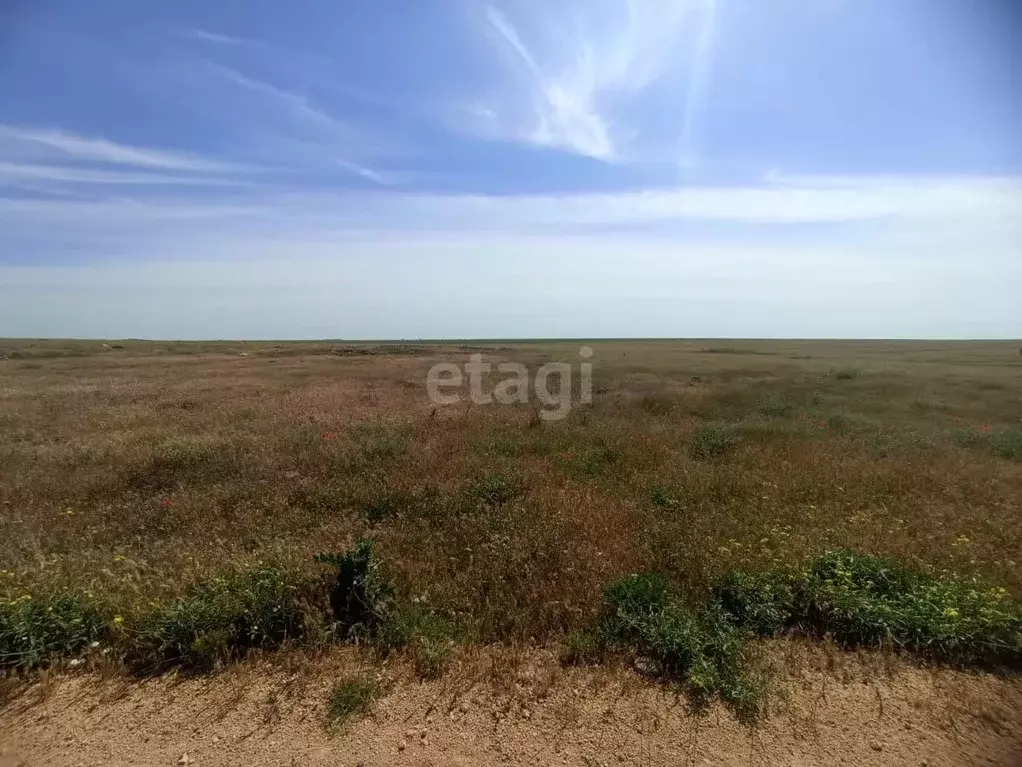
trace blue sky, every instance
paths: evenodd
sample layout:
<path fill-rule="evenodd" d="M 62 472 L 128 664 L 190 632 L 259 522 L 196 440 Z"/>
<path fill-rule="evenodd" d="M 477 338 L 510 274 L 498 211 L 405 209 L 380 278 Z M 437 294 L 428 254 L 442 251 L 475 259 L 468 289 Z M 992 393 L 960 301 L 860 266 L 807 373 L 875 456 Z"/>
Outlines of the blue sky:
<path fill-rule="evenodd" d="M 1012 0 L 394 0 L 372 3 L 179 0 L 175 2 L 10 0 L 0 13 L 0 336 L 210 338 L 625 337 L 1021 337 L 1022 319 L 1022 9 Z"/>

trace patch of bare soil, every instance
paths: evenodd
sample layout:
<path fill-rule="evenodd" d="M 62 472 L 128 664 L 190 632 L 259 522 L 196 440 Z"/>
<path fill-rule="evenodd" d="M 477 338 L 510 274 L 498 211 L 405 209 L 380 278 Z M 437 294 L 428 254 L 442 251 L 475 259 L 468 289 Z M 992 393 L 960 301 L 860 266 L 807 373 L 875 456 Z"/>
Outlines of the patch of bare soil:
<path fill-rule="evenodd" d="M 306 663 L 296 672 L 252 662 L 207 679 L 162 679 L 138 682 L 89 676 L 56 677 L 23 691 L 0 710 L 0 767 L 19 765 L 248 765 L 324 765 L 352 767 L 478 765 L 759 765 L 1022 765 L 1022 679 L 922 669 L 890 661 L 882 673 L 843 661 L 845 668 L 808 663 L 776 685 L 769 717 L 754 729 L 742 725 L 721 708 L 700 717 L 689 712 L 684 699 L 623 669 L 562 669 L 551 656 L 537 655 L 511 663 L 483 652 L 437 682 L 418 682 L 400 670 L 385 670 L 388 689 L 366 716 L 330 732 L 325 725 L 326 703 L 332 683 L 352 672 L 358 661 L 348 654 Z"/>

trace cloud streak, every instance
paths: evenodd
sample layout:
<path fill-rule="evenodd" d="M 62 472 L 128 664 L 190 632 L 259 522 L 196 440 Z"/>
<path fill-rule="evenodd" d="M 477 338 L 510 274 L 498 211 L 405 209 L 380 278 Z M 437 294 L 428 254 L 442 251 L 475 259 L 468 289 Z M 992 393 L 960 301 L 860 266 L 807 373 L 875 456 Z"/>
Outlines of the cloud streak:
<path fill-rule="evenodd" d="M 705 0 L 702 7 L 699 34 L 694 48 L 686 99 L 680 140 L 681 154 L 680 162 L 683 167 L 694 165 L 697 160 L 696 132 L 697 121 L 705 108 L 708 95 L 712 54 L 715 35 L 718 0 Z"/>
<path fill-rule="evenodd" d="M 0 184 L 21 185 L 26 181 L 61 182 L 90 185 L 94 184 L 107 185 L 140 185 L 153 186 L 168 185 L 213 186 L 244 186 L 247 182 L 234 179 L 199 176 L 186 176 L 161 173 L 133 172 L 125 172 L 87 168 L 0 162 Z"/>
<path fill-rule="evenodd" d="M 183 31 L 182 35 L 186 38 L 216 45 L 238 46 L 249 45 L 262 45 L 259 41 L 222 34 L 198 28 L 194 28 Z"/>
<path fill-rule="evenodd" d="M 239 227 L 222 231 L 284 230 L 313 237 L 324 233 L 347 240 L 443 232 L 466 236 L 478 232 L 532 235 L 587 235 L 617 229 L 641 232 L 656 225 L 715 223 L 795 227 L 812 224 L 870 224 L 928 229 L 952 224 L 984 230 L 991 227 L 1020 232 L 1017 222 L 1022 221 L 1022 179 L 888 177 L 883 179 L 775 176 L 770 184 L 741 187 L 694 187 L 635 192 L 503 196 L 357 191 L 289 190 L 266 183 L 219 196 L 215 206 L 181 195 L 127 200 L 80 202 L 0 199 L 0 224 L 3 228 L 38 227 L 44 220 L 57 228 L 86 222 L 92 231 L 105 226 L 115 229 L 134 224 L 159 228 L 159 222 L 194 219 L 198 222 L 234 221 Z"/>
<path fill-rule="evenodd" d="M 691 71 L 682 127 L 676 129 L 674 139 L 690 150 L 695 121 L 705 94 L 709 57 L 714 35 L 715 0 L 602 0 L 593 3 L 581 1 L 553 6 L 517 5 L 519 15 L 526 7 L 531 11 L 520 25 L 494 5 L 485 7 L 481 31 L 494 54 L 503 62 L 507 80 L 493 87 L 499 97 L 480 98 L 472 107 L 478 129 L 497 137 L 558 149 L 606 161 L 619 161 L 644 150 L 646 125 L 634 119 L 633 110 L 639 100 L 649 98 L 661 79 Z M 673 115 L 683 107 L 679 104 L 658 105 Z"/>
<path fill-rule="evenodd" d="M 203 172 L 233 170 L 240 169 L 235 164 L 202 158 L 192 154 L 121 144 L 102 138 L 84 137 L 60 130 L 0 125 L 0 142 L 5 152 L 15 153 L 19 151 L 31 153 L 40 149 L 55 151 L 70 159 L 102 162 L 117 165 L 180 171 L 198 171 Z"/>

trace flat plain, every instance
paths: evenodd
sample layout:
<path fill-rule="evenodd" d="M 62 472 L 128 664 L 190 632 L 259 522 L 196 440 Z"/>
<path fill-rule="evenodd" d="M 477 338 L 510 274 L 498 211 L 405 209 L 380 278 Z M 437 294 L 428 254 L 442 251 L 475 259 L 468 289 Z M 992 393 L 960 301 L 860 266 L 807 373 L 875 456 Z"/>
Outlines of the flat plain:
<path fill-rule="evenodd" d="M 496 652 L 495 669 L 528 666 L 537 654 L 587 656 L 593 628 L 607 612 L 608 586 L 639 573 L 656 573 L 686 605 L 710 601 L 727 573 L 793 571 L 827 552 L 853 552 L 935 577 L 974 578 L 1013 604 L 1022 596 L 1022 363 L 1018 342 L 639 340 L 501 342 L 197 342 L 0 340 L 0 587 L 6 605 L 68 593 L 88 595 L 106 627 L 95 642 L 113 650 L 105 660 L 75 653 L 45 664 L 69 673 L 68 662 L 107 676 L 128 675 L 135 636 L 153 637 L 152 611 L 187 604 L 204 585 L 272 567 L 287 583 L 320 583 L 326 571 L 316 554 L 351 552 L 359 539 L 374 541 L 372 556 L 385 567 L 390 601 L 420 622 L 388 655 L 361 661 L 374 669 L 407 662 L 434 686 Z M 532 373 L 548 361 L 572 365 L 575 400 L 565 419 L 545 420 L 542 403 L 436 406 L 427 395 L 427 371 L 437 362 L 465 363 L 473 353 L 490 362 L 522 361 Z M 280 662 L 323 663 L 325 639 L 307 628 L 288 632 Z M 210 630 L 196 651 L 223 675 L 226 661 L 240 659 L 235 642 Z M 805 640 L 789 637 L 759 641 L 748 662 L 770 665 L 799 654 L 774 645 Z M 581 346 L 592 347 L 592 403 L 578 403 Z M 1018 711 L 997 717 L 1001 753 L 1009 753 L 1020 732 Z M 9 684 L 10 711 L 26 705 L 24 670 Z M 1001 669 L 988 683 L 1010 687 L 1001 697 L 1019 694 L 1015 672 Z M 619 674 L 631 661 L 600 656 L 607 675 Z M 314 589 L 300 586 L 307 613 L 322 608 Z M 893 664 L 907 662 L 890 643 L 877 642 L 871 653 L 895 653 Z M 819 638 L 831 656 L 841 655 L 828 628 Z M 953 641 L 957 608 L 944 609 Z M 34 744 L 19 720 L 21 748 Z"/>

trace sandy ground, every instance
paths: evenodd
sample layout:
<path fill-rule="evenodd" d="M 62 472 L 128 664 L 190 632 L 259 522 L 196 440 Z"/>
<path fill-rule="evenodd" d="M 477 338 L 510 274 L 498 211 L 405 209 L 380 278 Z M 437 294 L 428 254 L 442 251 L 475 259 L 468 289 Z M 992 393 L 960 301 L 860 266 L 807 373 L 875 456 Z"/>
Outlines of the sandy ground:
<path fill-rule="evenodd" d="M 0 767 L 19 765 L 248 765 L 414 766 L 479 765 L 777 765 L 1022 765 L 1022 679 L 919 669 L 890 659 L 867 668 L 857 661 L 808 662 L 777 684 L 768 720 L 750 730 L 721 709 L 696 717 L 673 693 L 626 670 L 562 669 L 551 656 L 537 656 L 514 662 L 482 656 L 470 660 L 437 682 L 422 683 L 397 668 L 384 670 L 388 691 L 364 718 L 331 732 L 324 726 L 326 701 L 332 683 L 352 672 L 352 657 L 320 659 L 289 669 L 252 662 L 208 678 L 134 681 L 96 676 L 56 676 L 15 694 L 0 710 Z"/>

